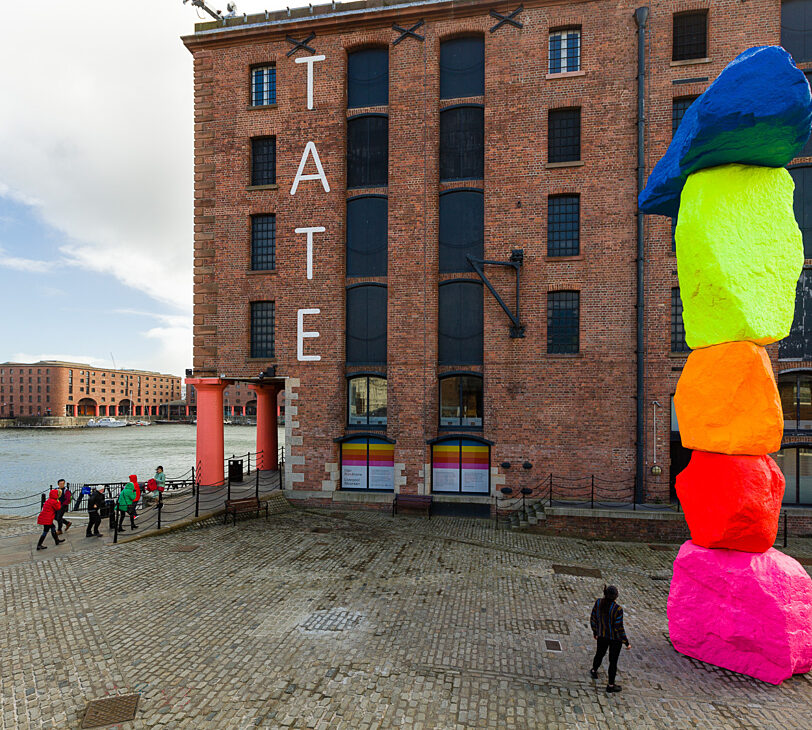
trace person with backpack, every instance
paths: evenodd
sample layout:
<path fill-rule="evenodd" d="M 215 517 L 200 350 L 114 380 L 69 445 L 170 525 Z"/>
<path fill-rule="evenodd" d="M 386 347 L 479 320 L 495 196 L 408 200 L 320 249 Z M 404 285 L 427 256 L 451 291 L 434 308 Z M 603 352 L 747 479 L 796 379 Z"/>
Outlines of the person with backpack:
<path fill-rule="evenodd" d="M 99 531 L 99 527 L 101 523 L 101 510 L 105 505 L 105 498 L 104 493 L 105 485 L 99 484 L 88 499 L 88 524 L 86 532 L 86 537 L 100 537 L 103 535 Z"/>
<path fill-rule="evenodd" d="M 598 670 L 608 649 L 609 655 L 608 682 L 606 689 L 607 693 L 621 692 L 621 686 L 615 684 L 618 658 L 621 650 L 621 646 L 625 644 L 627 650 L 631 649 L 631 645 L 626 635 L 623 622 L 623 609 L 616 601 L 618 594 L 618 590 L 614 585 L 604 587 L 604 597 L 595 601 L 591 614 L 590 622 L 594 637 L 597 642 L 597 648 L 590 674 L 593 679 L 598 679 Z"/>
<path fill-rule="evenodd" d="M 66 533 L 73 523 L 64 517 L 70 508 L 72 495 L 64 479 L 59 479 L 57 484 L 60 494 L 59 498 L 61 506 L 56 515 L 57 528 L 57 535 L 63 534 L 63 524 Z"/>
<path fill-rule="evenodd" d="M 55 529 L 53 524 L 57 514 L 61 507 L 61 503 L 59 497 L 59 490 L 51 488 L 48 499 L 44 503 L 37 520 L 37 524 L 43 527 L 43 531 L 39 539 L 36 550 L 41 550 L 48 549 L 43 543 L 49 531 L 52 535 L 57 546 L 66 540 L 60 540 Z"/>

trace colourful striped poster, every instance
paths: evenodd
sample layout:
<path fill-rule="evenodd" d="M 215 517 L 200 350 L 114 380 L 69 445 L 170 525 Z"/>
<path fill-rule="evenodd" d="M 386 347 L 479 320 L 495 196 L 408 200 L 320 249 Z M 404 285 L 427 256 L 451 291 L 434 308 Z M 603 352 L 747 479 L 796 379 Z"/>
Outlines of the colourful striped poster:
<path fill-rule="evenodd" d="M 460 474 L 459 470 L 460 448 L 459 441 L 450 441 L 432 445 L 432 461 L 433 465 L 432 476 L 432 492 L 460 492 Z"/>
<path fill-rule="evenodd" d="M 367 440 L 348 441 L 341 444 L 342 465 L 341 484 L 342 489 L 366 489 L 368 480 L 367 447 Z"/>
<path fill-rule="evenodd" d="M 343 442 L 341 446 L 342 471 L 341 484 L 342 489 L 366 489 L 394 491 L 394 444 L 378 439 L 370 438 L 360 438 Z"/>
<path fill-rule="evenodd" d="M 444 492 L 488 494 L 489 490 L 490 447 L 480 442 L 467 439 L 460 439 L 441 442 L 432 446 L 432 492 Z"/>
<path fill-rule="evenodd" d="M 490 446 L 478 442 L 464 439 L 461 443 L 461 463 L 462 467 L 461 480 L 461 491 L 468 493 L 488 494 L 489 490 Z"/>
<path fill-rule="evenodd" d="M 369 489 L 394 491 L 394 444 L 370 439 L 369 444 Z"/>

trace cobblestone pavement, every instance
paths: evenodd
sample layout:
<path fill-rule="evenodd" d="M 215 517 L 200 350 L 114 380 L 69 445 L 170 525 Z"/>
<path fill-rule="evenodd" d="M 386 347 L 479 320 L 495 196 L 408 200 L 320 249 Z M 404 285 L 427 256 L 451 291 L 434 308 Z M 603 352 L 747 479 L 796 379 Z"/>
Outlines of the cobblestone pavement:
<path fill-rule="evenodd" d="M 489 521 L 455 518 L 392 517 L 378 513 L 292 510 L 265 520 L 242 520 L 236 527 L 212 525 L 0 569 L 0 585 L 5 613 L 0 620 L 0 728 L 78 728 L 88 700 L 120 693 L 141 692 L 137 718 L 122 728 L 449 728 L 809 728 L 812 676 L 797 676 L 777 688 L 677 655 L 668 642 L 665 615 L 668 581 L 677 546 L 657 551 L 644 544 L 593 542 L 494 529 Z M 587 616 L 606 579 L 619 586 L 633 649 L 620 657 L 621 695 L 605 695 L 605 669 L 596 683 L 587 675 L 594 644 Z M 602 579 L 554 573 L 553 564 L 600 568 Z M 800 556 L 812 554 L 812 540 L 796 540 L 787 551 Z M 547 638 L 561 642 L 561 652 L 546 649 Z"/>

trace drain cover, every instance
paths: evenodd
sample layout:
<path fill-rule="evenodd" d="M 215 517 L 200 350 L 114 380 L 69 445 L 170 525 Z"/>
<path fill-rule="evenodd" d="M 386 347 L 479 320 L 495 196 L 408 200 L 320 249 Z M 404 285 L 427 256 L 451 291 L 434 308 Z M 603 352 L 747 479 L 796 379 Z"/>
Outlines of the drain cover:
<path fill-rule="evenodd" d="M 547 639 L 545 641 L 545 647 L 547 651 L 556 652 L 562 652 L 562 647 L 560 641 Z"/>
<path fill-rule="evenodd" d="M 94 728 L 134 720 L 140 693 L 121 695 L 88 702 L 81 728 Z"/>
<path fill-rule="evenodd" d="M 600 570 L 596 568 L 578 566 L 554 565 L 552 567 L 554 574 L 569 575 L 581 577 L 588 577 L 601 578 L 602 574 Z"/>
<path fill-rule="evenodd" d="M 191 552 L 197 549 L 200 545 L 192 544 L 180 544 L 169 549 L 170 552 Z"/>

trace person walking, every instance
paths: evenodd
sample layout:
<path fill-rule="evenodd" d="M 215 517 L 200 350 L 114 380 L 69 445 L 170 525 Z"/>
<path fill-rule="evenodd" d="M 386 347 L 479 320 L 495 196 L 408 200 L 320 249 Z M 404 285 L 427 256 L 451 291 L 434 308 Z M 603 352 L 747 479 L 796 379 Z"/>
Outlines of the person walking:
<path fill-rule="evenodd" d="M 61 506 L 58 489 L 51 489 L 49 493 L 49 497 L 44 503 L 37 520 L 37 524 L 43 527 L 43 531 L 39 539 L 36 550 L 44 550 L 48 548 L 42 544 L 50 531 L 57 546 L 65 541 L 59 539 L 53 523 Z"/>
<path fill-rule="evenodd" d="M 88 500 L 88 524 L 86 532 L 86 537 L 100 537 L 103 535 L 99 531 L 99 527 L 101 523 L 101 510 L 105 505 L 104 485 L 99 484 L 90 496 Z"/>
<path fill-rule="evenodd" d="M 120 493 L 116 508 L 118 513 L 117 517 L 118 521 L 117 527 L 117 531 L 121 532 L 125 531 L 123 525 L 125 517 L 131 510 L 134 504 L 136 495 L 135 488 L 132 482 L 128 482 Z M 131 515 L 131 530 L 134 524 Z"/>
<path fill-rule="evenodd" d="M 57 528 L 57 534 L 60 535 L 63 533 L 63 526 L 66 533 L 73 523 L 64 517 L 70 508 L 72 494 L 64 479 L 59 479 L 57 485 L 60 492 L 59 498 L 61 506 L 56 515 Z"/>
<path fill-rule="evenodd" d="M 604 587 L 604 594 L 603 598 L 596 600 L 591 613 L 590 622 L 594 637 L 598 643 L 590 674 L 593 679 L 598 679 L 598 670 L 608 649 L 609 655 L 608 682 L 605 692 L 612 693 L 621 691 L 621 686 L 615 683 L 617 664 L 621 649 L 624 644 L 627 650 L 631 649 L 631 645 L 626 635 L 623 620 L 623 609 L 616 601 L 618 594 L 618 590 L 614 585 Z"/>

